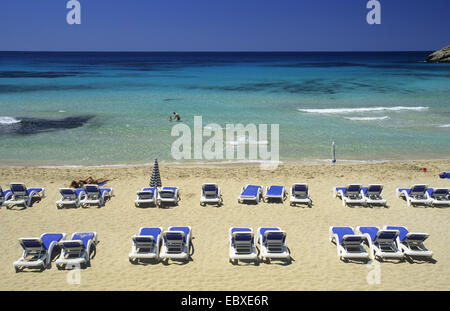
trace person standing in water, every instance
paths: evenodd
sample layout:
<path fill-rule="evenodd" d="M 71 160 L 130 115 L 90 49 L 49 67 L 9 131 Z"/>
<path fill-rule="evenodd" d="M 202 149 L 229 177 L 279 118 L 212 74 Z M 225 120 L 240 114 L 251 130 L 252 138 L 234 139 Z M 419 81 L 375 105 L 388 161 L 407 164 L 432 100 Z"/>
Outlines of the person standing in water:
<path fill-rule="evenodd" d="M 178 113 L 174 112 L 173 111 L 174 117 L 175 120 L 176 118 L 176 121 L 181 121 L 181 119 Z"/>

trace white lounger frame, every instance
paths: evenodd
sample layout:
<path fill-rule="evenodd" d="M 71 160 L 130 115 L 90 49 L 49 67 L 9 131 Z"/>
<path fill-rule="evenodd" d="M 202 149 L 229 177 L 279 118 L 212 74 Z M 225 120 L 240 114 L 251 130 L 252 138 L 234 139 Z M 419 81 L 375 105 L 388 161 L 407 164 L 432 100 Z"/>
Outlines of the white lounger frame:
<path fill-rule="evenodd" d="M 166 186 L 172 188 L 176 188 L 173 192 L 173 196 L 167 198 L 161 197 L 161 192 L 164 191 L 170 191 L 173 189 L 168 190 L 164 190 L 164 187 L 160 188 L 158 191 L 158 196 L 157 201 L 159 205 L 163 205 L 165 203 L 172 203 L 176 205 L 178 205 L 178 202 L 181 200 L 180 195 L 180 191 L 179 187 L 176 187 Z"/>
<path fill-rule="evenodd" d="M 97 236 L 97 232 L 89 232 L 94 234 L 94 238 L 90 239 L 86 248 L 81 240 L 72 240 L 75 235 L 87 232 L 76 232 L 72 234 L 71 240 L 61 241 L 59 244 L 61 248 L 61 253 L 59 258 L 55 262 L 59 270 L 62 266 L 66 267 L 77 268 L 81 266 L 90 264 L 90 255 L 91 247 L 98 244 Z M 79 246 L 72 248 L 66 248 L 61 246 L 66 242 L 78 242 Z M 75 255 L 74 257 L 68 258 L 73 255 Z"/>
<path fill-rule="evenodd" d="M 100 188 L 98 185 L 94 184 L 88 184 L 90 185 L 85 185 L 85 190 L 86 194 L 84 198 L 80 201 L 81 205 L 85 206 L 88 205 L 96 205 L 99 207 L 104 206 L 107 198 L 111 198 L 113 195 L 113 190 L 114 189 L 110 188 L 112 190 L 108 191 L 104 191 L 100 196 Z M 89 193 L 86 189 L 87 186 L 97 187 L 98 191 L 98 195 L 94 193 Z"/>
<path fill-rule="evenodd" d="M 233 260 L 237 263 L 240 260 L 253 260 L 258 264 L 259 260 L 257 253 L 255 239 L 253 229 L 249 228 L 244 229 L 250 229 L 250 231 L 240 231 L 232 233 L 232 229 L 237 228 L 232 226 L 229 230 L 229 261 L 232 262 Z M 236 242 L 235 236 L 241 234 L 250 234 L 252 237 L 252 241 L 250 245 L 246 242 L 240 241 Z M 238 251 L 238 247 L 243 247 L 246 251 L 242 253 Z"/>
<path fill-rule="evenodd" d="M 360 227 L 370 227 L 368 226 L 359 226 L 355 228 L 357 233 L 365 236 L 368 245 L 373 259 L 377 258 L 384 259 L 386 258 L 403 259 L 404 255 L 400 248 L 400 242 L 398 236 L 398 230 L 397 235 L 394 239 L 377 239 L 373 242 L 369 234 L 364 234 L 360 231 Z M 395 230 L 385 230 L 387 229 L 380 230 L 380 228 L 376 227 L 379 231 L 378 230 L 377 237 L 382 232 L 389 231 L 390 232 Z"/>
<path fill-rule="evenodd" d="M 192 240 L 192 228 L 189 226 L 181 226 L 184 227 L 189 227 L 189 232 L 187 237 L 185 237 L 185 233 L 182 231 L 170 231 L 175 226 L 170 226 L 167 231 L 162 232 L 162 244 L 160 254 L 160 259 L 179 259 L 189 261 L 190 257 L 190 248 Z M 179 242 L 178 241 L 172 242 L 166 241 L 165 237 L 167 233 L 179 233 L 183 235 L 183 240 Z M 174 252 L 170 250 L 171 248 L 176 250 Z"/>
<path fill-rule="evenodd" d="M 12 194 L 10 195 L 10 199 L 5 201 L 4 205 L 11 207 L 15 205 L 25 205 L 26 207 L 30 207 L 33 197 L 37 196 L 41 198 L 45 198 L 45 188 L 39 187 L 26 187 L 24 183 L 18 182 L 14 182 L 10 184 L 11 187 L 10 187 Z M 15 193 L 12 191 L 12 185 L 22 185 L 25 189 L 32 188 L 39 188 L 43 189 L 39 192 L 32 190 L 29 195 L 27 192 L 28 191 Z"/>
<path fill-rule="evenodd" d="M 129 259 L 132 260 L 147 259 L 151 259 L 160 260 L 160 247 L 162 239 L 163 229 L 162 227 L 156 227 L 161 230 L 155 242 L 154 238 L 152 242 L 139 242 L 135 239 L 140 237 L 147 238 L 153 238 L 153 236 L 145 235 L 134 235 L 132 238 L 132 248 L 129 254 Z M 139 252 L 139 249 L 149 249 L 145 252 Z M 144 227 L 142 227 L 139 230 L 140 233 Z"/>
<path fill-rule="evenodd" d="M 143 187 L 141 190 L 137 191 L 137 196 L 135 202 L 135 206 L 137 207 L 141 205 L 142 204 L 152 204 L 156 206 L 157 204 L 158 195 L 158 191 L 156 187 Z M 142 195 L 146 196 L 148 192 L 152 192 L 149 190 L 143 190 L 146 188 L 155 188 L 153 195 L 152 193 L 152 198 L 148 199 L 149 198 L 142 198 Z"/>
<path fill-rule="evenodd" d="M 49 268 L 54 247 L 59 244 L 54 240 L 49 246 L 48 251 L 43 245 L 43 244 L 39 247 L 27 247 L 23 250 L 23 254 L 18 260 L 13 263 L 13 266 L 17 273 L 21 268 L 38 267 L 42 266 L 42 269 Z M 42 243 L 41 239 L 44 235 L 50 233 L 43 233 L 40 238 L 22 238 L 18 241 L 27 240 L 40 240 Z M 61 233 L 62 235 L 61 241 L 66 239 L 66 233 Z M 35 257 L 31 259 L 26 259 L 30 256 Z"/>
<path fill-rule="evenodd" d="M 363 197 L 362 198 L 361 190 L 359 192 L 355 193 L 351 193 L 355 195 L 359 198 L 351 198 L 347 196 L 349 196 L 348 189 L 345 195 L 344 194 L 342 190 L 338 190 L 336 189 L 341 187 L 334 187 L 333 190 L 333 195 L 335 198 L 340 197 L 342 201 L 343 206 L 347 206 L 349 204 L 365 204 L 365 201 Z M 356 184 L 351 184 L 347 185 L 347 188 L 352 185 L 357 185 L 361 188 L 361 184 L 354 183 Z"/>
<path fill-rule="evenodd" d="M 423 242 L 418 242 L 418 243 L 410 241 L 408 241 L 408 236 L 415 235 L 415 234 L 429 236 L 429 234 L 427 233 L 418 233 L 410 232 L 407 228 L 403 226 L 409 232 L 406 236 L 405 241 L 403 241 L 403 242 L 399 240 L 399 246 L 403 253 L 408 256 L 413 257 L 425 257 L 430 258 L 433 256 L 433 252 L 426 248 Z M 384 226 L 385 229 L 389 226 Z"/>
<path fill-rule="evenodd" d="M 0 186 L 0 192 L 3 193 L 3 194 L 0 198 L 0 206 L 2 206 L 4 202 L 8 200 L 12 195 L 12 192 L 8 192 L 5 196 L 4 193 L 4 192 Z"/>
<path fill-rule="evenodd" d="M 403 196 L 406 200 L 408 206 L 412 206 L 416 204 L 422 204 L 427 205 L 431 203 L 431 200 L 427 194 L 427 190 L 423 195 L 423 198 L 416 198 L 416 195 L 411 191 L 409 195 L 405 190 L 399 191 L 403 188 L 397 188 L 396 190 L 396 194 L 397 198 L 402 198 Z M 425 189 L 429 187 L 425 184 L 414 184 L 408 189 L 411 189 L 416 186 L 425 186 Z"/>
<path fill-rule="evenodd" d="M 362 189 L 361 190 L 361 195 L 365 201 L 366 204 L 369 205 L 375 204 L 382 205 L 386 206 L 387 202 L 386 200 L 382 198 L 381 193 L 383 189 L 384 186 L 381 184 L 369 184 L 367 188 L 368 188 L 366 193 L 365 195 Z M 372 186 L 377 186 L 381 187 L 380 193 L 371 193 L 370 194 L 369 189 Z"/>
<path fill-rule="evenodd" d="M 338 235 L 333 233 L 333 225 L 329 229 L 329 238 L 330 242 L 335 242 L 337 247 L 337 256 L 340 258 L 345 260 L 350 259 L 366 259 L 370 258 L 370 254 L 366 252 L 363 246 L 363 240 L 359 243 L 345 241 L 345 237 L 353 237 L 357 236 L 359 237 L 366 238 L 362 235 L 355 234 L 353 235 L 345 235 L 343 243 L 339 243 L 339 239 Z"/>
<path fill-rule="evenodd" d="M 307 184 L 299 183 L 295 183 L 297 184 L 292 185 L 290 192 L 290 205 L 293 206 L 296 204 L 306 204 L 310 207 L 311 207 L 312 201 L 309 195 L 309 188 Z M 303 191 L 299 194 L 295 194 L 294 191 L 296 185 L 306 186 L 307 190 L 308 191 L 304 192 Z"/>
<path fill-rule="evenodd" d="M 216 204 L 219 206 L 221 205 L 223 201 L 220 188 L 214 183 L 206 183 L 202 185 L 202 188 L 200 196 L 200 205 L 204 206 L 207 204 Z M 214 185 L 217 189 L 217 195 L 211 195 L 211 196 L 206 193 L 204 193 L 204 190 L 203 190 L 206 185 Z"/>
<path fill-rule="evenodd" d="M 60 188 L 59 190 L 61 195 L 61 199 L 55 202 L 58 209 L 67 206 L 74 206 L 78 208 L 81 204 L 82 199 L 87 195 L 84 191 L 80 191 L 80 192 L 77 197 L 75 191 L 74 192 L 74 194 L 62 194 L 61 191 L 69 189 L 71 190 L 75 190 L 76 189 L 70 188 Z"/>
<path fill-rule="evenodd" d="M 278 227 L 276 227 L 276 230 L 269 230 L 265 231 L 266 240 L 267 241 L 263 242 L 263 238 L 260 233 L 260 229 L 268 227 L 259 227 L 257 231 L 258 236 L 258 240 L 260 247 L 260 252 L 259 256 L 260 260 L 266 259 L 270 262 L 270 259 L 283 259 L 289 261 L 290 259 L 290 254 L 286 242 L 286 232 L 282 230 Z M 267 236 L 269 232 L 278 232 L 284 234 L 284 241 L 280 243 L 280 241 L 268 241 Z"/>
<path fill-rule="evenodd" d="M 434 190 L 442 189 L 446 189 L 447 190 L 447 194 L 445 197 L 439 198 L 434 198 L 427 192 L 426 191 L 426 195 L 430 202 L 430 205 L 435 206 L 437 206 L 450 205 L 450 198 L 449 189 L 445 188 L 435 188 Z"/>

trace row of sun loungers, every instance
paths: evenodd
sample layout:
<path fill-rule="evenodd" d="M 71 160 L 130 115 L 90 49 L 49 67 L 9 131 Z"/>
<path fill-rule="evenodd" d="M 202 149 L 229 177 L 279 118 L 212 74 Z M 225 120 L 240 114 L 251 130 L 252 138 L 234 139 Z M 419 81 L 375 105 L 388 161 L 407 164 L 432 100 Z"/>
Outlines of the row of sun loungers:
<path fill-rule="evenodd" d="M 273 200 L 277 200 L 282 202 L 286 199 L 287 195 L 286 190 L 284 186 L 276 185 L 271 185 L 266 187 L 264 192 L 262 185 L 252 185 L 248 184 L 242 188 L 241 194 L 239 195 L 238 200 L 239 203 L 249 202 L 253 202 L 257 204 L 262 200 L 266 202 Z M 306 204 L 311 207 L 312 201 L 309 195 L 309 190 L 307 184 L 294 184 L 291 188 L 289 193 L 290 195 L 290 205 L 292 206 L 298 204 Z"/>
<path fill-rule="evenodd" d="M 132 249 L 129 255 L 130 262 L 133 262 L 146 259 L 153 259 L 157 261 L 161 259 L 172 259 L 189 261 L 191 254 L 190 252 L 192 244 L 191 243 L 193 238 L 192 233 L 192 228 L 189 226 L 185 226 L 175 227 L 171 226 L 165 231 L 160 227 L 146 227 L 140 228 L 139 234 L 132 237 Z"/>
<path fill-rule="evenodd" d="M 113 189 L 91 185 L 85 185 L 82 189 L 66 188 L 60 188 L 61 199 L 56 202 L 58 208 L 73 206 L 77 207 L 82 206 L 95 205 L 99 207 L 104 206 L 106 201 L 113 196 Z M 372 184 L 364 187 L 360 184 L 350 184 L 345 187 L 333 187 L 333 196 L 341 198 L 343 206 L 354 204 L 367 205 L 382 205 L 386 206 L 387 202 L 382 196 L 383 184 Z M 423 184 L 419 184 L 406 188 L 396 188 L 396 197 L 405 199 L 409 206 L 420 204 L 434 206 L 450 205 L 450 192 L 448 188 L 429 188 Z M 11 183 L 10 189 L 3 191 L 0 187 L 0 206 L 24 205 L 29 207 L 35 199 L 39 200 L 45 197 L 45 188 L 28 188 L 22 183 Z M 241 193 L 238 198 L 238 203 L 253 203 L 257 204 L 262 200 L 268 202 L 274 200 L 282 202 L 287 198 L 287 192 L 284 186 L 276 185 L 267 186 L 264 190 L 262 185 L 254 185 L 248 184 L 242 188 Z M 179 187 L 166 187 L 158 188 L 146 187 L 137 192 L 135 205 L 140 206 L 148 204 L 154 205 L 177 204 L 181 200 Z M 203 206 L 210 204 L 222 205 L 223 201 L 220 189 L 215 183 L 207 183 L 202 186 L 199 203 Z M 290 205 L 305 204 L 311 207 L 312 203 L 307 184 L 294 184 L 289 191 Z"/>
<path fill-rule="evenodd" d="M 357 226 L 356 230 L 348 226 L 343 227 L 333 226 L 329 228 L 329 240 L 336 244 L 338 257 L 345 261 L 351 260 L 388 259 L 398 259 L 402 260 L 408 257 L 432 258 L 433 252 L 425 247 L 424 242 L 430 234 L 409 232 L 405 226 L 385 226 L 381 229 L 375 226 Z M 58 268 L 79 268 L 90 265 L 90 261 L 98 241 L 97 232 L 75 232 L 68 241 L 65 233 L 44 233 L 38 238 L 22 238 L 18 240 L 23 250 L 21 258 L 14 262 L 13 266 L 17 272 L 27 268 L 40 268 L 41 271 L 51 267 L 51 262 L 59 250 L 59 258 L 54 262 Z M 145 260 L 153 260 L 158 261 L 166 259 L 189 261 L 191 256 L 192 242 L 192 228 L 188 226 L 172 226 L 165 230 L 160 227 L 142 227 L 137 235 L 132 236 L 132 248 L 129 254 L 129 261 L 133 263 Z M 286 243 L 286 232 L 278 227 L 259 227 L 255 235 L 253 229 L 248 227 L 230 227 L 229 232 L 229 261 L 233 263 L 240 261 L 269 262 L 273 259 L 291 261 L 290 251 Z M 366 245 L 369 251 L 365 250 Z"/>
<path fill-rule="evenodd" d="M 43 270 L 50 267 L 55 248 L 59 246 L 60 252 L 59 258 L 55 262 L 58 268 L 66 267 L 70 268 L 81 267 L 85 265 L 89 265 L 92 252 L 98 242 L 96 232 L 77 232 L 72 235 L 70 240 L 65 240 L 67 234 L 63 233 L 43 233 L 40 238 L 22 238 L 18 240 L 23 249 L 23 253 L 21 258 L 13 263 L 13 266 L 17 272 L 26 268 L 40 268 Z"/>
<path fill-rule="evenodd" d="M 137 191 L 137 197 L 135 201 L 135 206 L 139 207 L 140 206 L 149 204 L 154 205 L 173 204 L 178 205 L 178 203 L 181 199 L 180 194 L 180 189 L 177 187 L 163 187 L 159 189 L 154 187 L 143 188 L 139 191 Z"/>
<path fill-rule="evenodd" d="M 54 262 L 59 269 L 64 267 L 69 269 L 89 265 L 93 250 L 98 243 L 97 232 L 78 232 L 73 234 L 70 240 L 66 240 L 66 233 L 43 233 L 40 238 L 22 238 L 18 240 L 23 250 L 23 256 L 12 264 L 17 272 L 26 268 L 41 268 L 41 271 L 51 267 L 51 262 L 54 257 L 55 250 L 58 246 L 60 250 L 59 258 Z M 172 226 L 165 230 L 160 227 L 142 227 L 137 235 L 132 236 L 132 248 L 129 254 L 129 261 L 133 263 L 145 260 L 154 260 L 158 261 L 166 259 L 190 261 L 192 245 L 192 229 L 189 225 L 176 227 Z M 274 259 L 290 261 L 290 252 L 286 245 L 286 232 L 277 227 L 258 227 L 256 240 L 259 246 L 259 255 L 257 251 L 254 234 L 252 228 L 240 228 L 234 227 L 229 229 L 229 255 L 230 261 L 249 260 L 257 262 L 264 259 L 269 262 Z"/>
<path fill-rule="evenodd" d="M 264 260 L 270 262 L 271 259 L 278 259 L 290 262 L 291 259 L 289 250 L 286 244 L 286 232 L 277 227 L 259 227 L 257 231 L 256 243 L 253 228 L 245 228 L 233 227 L 229 229 L 229 258 L 230 262 L 237 262 L 240 260 L 248 260 L 257 262 Z M 257 252 L 256 244 L 259 244 L 259 255 Z"/>
<path fill-rule="evenodd" d="M 35 187 L 31 188 L 27 188 L 23 183 L 10 183 L 10 189 L 3 191 L 0 186 L 0 206 L 3 205 L 11 206 L 14 205 L 24 205 L 28 207 L 31 206 L 33 199 L 40 199 L 44 198 L 45 194 L 45 189 L 43 188 Z"/>
<path fill-rule="evenodd" d="M 386 205 L 387 202 L 382 197 L 381 193 L 383 189 L 383 185 L 379 184 L 373 184 L 363 188 L 361 184 L 351 184 L 345 187 L 335 187 L 333 190 L 334 197 L 338 197 L 342 199 L 342 204 L 345 206 L 352 204 L 371 205 Z M 409 206 L 421 204 L 426 205 L 437 206 L 450 205 L 450 192 L 448 188 L 428 188 L 428 186 L 424 184 L 417 185 L 414 185 L 409 188 L 396 188 L 396 196 L 399 198 L 404 198 Z"/>
<path fill-rule="evenodd" d="M 383 260 L 387 258 L 403 260 L 406 256 L 415 257 L 431 258 L 434 254 L 424 246 L 424 241 L 430 236 L 426 233 L 410 233 L 407 228 L 402 226 L 384 226 L 383 229 L 373 226 L 357 226 L 355 232 L 352 227 L 333 227 L 329 228 L 329 240 L 337 245 L 337 256 L 344 260 L 356 259 L 365 260 L 377 258 Z M 364 245 L 368 245 L 369 253 L 365 250 Z"/>

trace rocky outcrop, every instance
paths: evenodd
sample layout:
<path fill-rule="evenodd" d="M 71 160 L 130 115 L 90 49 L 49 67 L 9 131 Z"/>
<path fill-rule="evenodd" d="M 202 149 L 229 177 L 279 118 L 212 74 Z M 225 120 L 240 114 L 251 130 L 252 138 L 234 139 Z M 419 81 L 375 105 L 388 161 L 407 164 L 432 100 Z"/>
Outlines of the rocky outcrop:
<path fill-rule="evenodd" d="M 449 45 L 440 50 L 436 51 L 429 55 L 426 61 L 429 62 L 443 62 L 450 63 L 450 45 Z"/>

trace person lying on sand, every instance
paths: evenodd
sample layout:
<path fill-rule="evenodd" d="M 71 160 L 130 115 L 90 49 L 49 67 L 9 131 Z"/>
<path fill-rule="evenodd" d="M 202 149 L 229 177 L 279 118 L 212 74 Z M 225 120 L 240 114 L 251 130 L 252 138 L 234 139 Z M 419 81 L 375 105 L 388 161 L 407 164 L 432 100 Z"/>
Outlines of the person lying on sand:
<path fill-rule="evenodd" d="M 82 188 L 84 185 L 89 184 L 101 184 L 105 182 L 109 181 L 109 179 L 101 178 L 97 179 L 93 179 L 90 175 L 89 177 L 83 180 L 73 180 L 70 185 L 69 187 L 72 188 Z"/>

